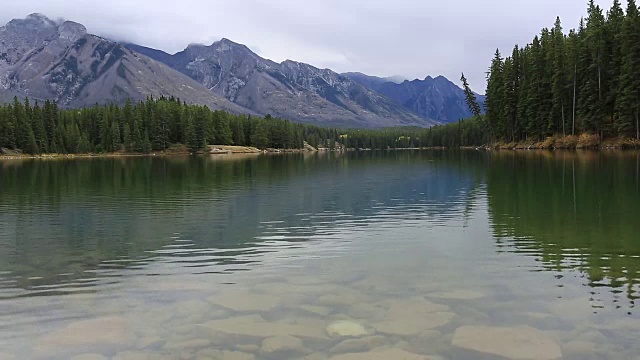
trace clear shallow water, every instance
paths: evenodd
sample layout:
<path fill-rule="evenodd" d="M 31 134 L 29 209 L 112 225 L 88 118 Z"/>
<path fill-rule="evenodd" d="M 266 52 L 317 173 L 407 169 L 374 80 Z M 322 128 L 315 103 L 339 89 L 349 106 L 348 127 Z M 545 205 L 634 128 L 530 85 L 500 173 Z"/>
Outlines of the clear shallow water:
<path fill-rule="evenodd" d="M 348 359 L 404 358 L 411 359 L 498 359 L 523 357 L 511 348 L 528 349 L 516 337 L 524 336 L 543 352 L 528 350 L 530 358 L 597 359 L 635 359 L 639 353 L 640 316 L 635 305 L 640 294 L 640 159 L 637 153 L 500 153 L 419 151 L 411 152 L 246 157 L 87 159 L 63 161 L 0 161 L 0 359 L 48 358 L 64 359 L 91 354 L 96 358 L 131 359 Z"/>

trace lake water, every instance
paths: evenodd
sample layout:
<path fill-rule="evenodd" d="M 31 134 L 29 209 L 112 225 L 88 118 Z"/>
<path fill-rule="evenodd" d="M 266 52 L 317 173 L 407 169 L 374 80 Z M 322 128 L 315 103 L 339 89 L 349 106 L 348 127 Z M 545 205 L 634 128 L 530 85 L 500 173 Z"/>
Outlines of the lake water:
<path fill-rule="evenodd" d="M 635 306 L 640 296 L 640 155 L 633 152 L 555 152 L 400 151 L 328 154 L 55 160 L 0 161 L 0 359 L 227 359 L 390 360 L 450 359 L 640 359 L 640 310 Z"/>

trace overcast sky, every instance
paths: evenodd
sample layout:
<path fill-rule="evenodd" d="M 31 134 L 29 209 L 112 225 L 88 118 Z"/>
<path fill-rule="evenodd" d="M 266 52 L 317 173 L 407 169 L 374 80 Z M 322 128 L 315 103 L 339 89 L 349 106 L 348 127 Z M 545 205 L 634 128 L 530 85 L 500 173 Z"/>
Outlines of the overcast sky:
<path fill-rule="evenodd" d="M 156 0 L 2 0 L 0 22 L 4 24 L 13 18 L 23 18 L 32 12 L 40 12 L 53 19 L 63 18 L 85 24 L 91 33 L 118 40 L 124 40 L 174 53 L 183 49 L 190 43 L 210 43 L 223 37 L 245 44 L 260 55 L 279 62 L 288 59 L 305 62 L 321 68 L 330 68 L 338 72 L 357 71 L 379 76 L 401 75 L 410 79 L 442 75 L 457 83 L 462 70 L 466 73 L 474 90 L 484 94 L 486 70 L 496 48 L 510 53 L 514 45 L 529 42 L 542 27 L 551 27 L 557 15 L 561 16 L 565 30 L 573 28 L 586 13 L 587 0 L 285 0 L 182 0 L 178 1 Z M 607 10 L 613 0 L 597 0 Z"/>

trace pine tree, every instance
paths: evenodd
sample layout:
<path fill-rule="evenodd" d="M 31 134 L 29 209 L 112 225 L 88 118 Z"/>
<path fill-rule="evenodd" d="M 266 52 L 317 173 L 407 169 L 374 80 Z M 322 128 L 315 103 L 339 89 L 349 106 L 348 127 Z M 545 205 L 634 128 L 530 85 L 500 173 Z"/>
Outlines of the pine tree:
<path fill-rule="evenodd" d="M 145 129 L 142 141 L 142 152 L 146 154 L 150 153 L 152 150 L 152 146 L 149 137 L 148 131 Z"/>
<path fill-rule="evenodd" d="M 31 154 L 37 153 L 37 145 L 30 123 L 30 121 L 27 116 L 24 105 L 19 101 L 17 97 L 14 97 L 13 108 L 13 115 L 16 123 L 15 132 L 15 143 L 17 148 Z"/>
<path fill-rule="evenodd" d="M 118 122 L 114 121 L 111 126 L 111 148 L 107 151 L 111 151 L 115 152 L 119 150 L 120 150 L 122 141 L 121 142 L 120 133 Z"/>
<path fill-rule="evenodd" d="M 233 144 L 239 146 L 244 146 L 245 144 L 245 137 L 244 132 L 243 121 L 240 119 L 235 119 L 232 123 L 231 125 L 232 133 Z"/>
<path fill-rule="evenodd" d="M 65 142 L 65 135 L 66 129 L 63 122 L 61 120 L 56 127 L 54 132 L 55 142 L 57 148 L 57 152 L 61 154 L 68 154 L 69 152 L 67 146 Z"/>
<path fill-rule="evenodd" d="M 503 102 L 502 117 L 504 121 L 504 126 L 502 129 L 502 133 L 497 135 L 502 139 L 509 140 L 514 138 L 515 126 L 517 115 L 517 103 L 518 99 L 517 95 L 518 87 L 518 82 L 517 78 L 518 70 L 518 65 L 513 57 L 507 57 L 504 62 L 503 69 Z M 459 136 L 456 140 L 460 140 Z"/>
<path fill-rule="evenodd" d="M 33 130 L 35 139 L 38 147 L 40 151 L 46 153 L 49 151 L 48 148 L 49 142 L 47 137 L 47 133 L 45 128 L 43 118 L 43 114 L 37 102 L 36 101 L 32 110 L 31 126 Z"/>
<path fill-rule="evenodd" d="M 468 82 L 463 72 L 461 76 L 461 81 L 463 85 L 463 89 L 465 94 L 465 100 L 468 107 L 471 111 L 475 118 L 479 118 L 481 113 L 481 109 L 477 101 L 476 95 L 471 89 Z"/>
<path fill-rule="evenodd" d="M 82 134 L 79 139 L 78 144 L 78 153 L 85 154 L 90 153 L 91 151 L 91 147 L 88 139 L 86 134 Z"/>
<path fill-rule="evenodd" d="M 566 135 L 567 124 L 566 121 L 566 109 L 567 101 L 565 97 L 566 93 L 566 82 L 567 77 L 565 73 L 566 69 L 565 60 L 565 39 L 560 18 L 558 17 L 554 25 L 552 32 L 551 56 L 549 60 L 552 67 L 551 83 L 552 103 L 551 111 L 548 119 L 547 132 L 551 134 L 562 132 L 563 135 Z"/>
<path fill-rule="evenodd" d="M 503 61 L 499 50 L 496 50 L 496 52 L 487 75 L 487 87 L 486 94 L 485 111 L 489 129 L 492 139 L 496 139 L 497 133 L 502 133 L 502 129 L 504 128 L 504 122 L 502 116 L 503 108 L 502 98 L 504 81 L 502 77 L 503 65 Z"/>
<path fill-rule="evenodd" d="M 67 132 L 65 138 L 65 142 L 67 145 L 69 153 L 78 153 L 79 151 L 80 143 L 79 145 L 81 135 L 77 124 L 74 122 L 69 126 L 67 126 Z"/>
<path fill-rule="evenodd" d="M 109 113 L 106 109 L 103 110 L 101 115 L 99 127 L 100 135 L 100 148 L 102 151 L 109 152 L 113 147 L 112 135 L 111 126 L 111 122 L 109 117 Z"/>
<path fill-rule="evenodd" d="M 196 128 L 191 118 L 190 117 L 186 119 L 186 125 L 185 134 L 187 141 L 187 145 L 189 150 L 192 154 L 196 154 L 205 148 L 204 141 L 204 137 L 198 136 L 197 133 Z"/>
<path fill-rule="evenodd" d="M 226 113 L 218 111 L 213 112 L 213 126 L 215 130 L 215 143 L 222 145 L 231 145 L 233 142 L 232 136 L 232 132 L 230 128 L 229 121 L 226 115 Z"/>
<path fill-rule="evenodd" d="M 585 130 L 600 134 L 602 130 L 602 110 L 605 104 L 605 97 L 603 93 L 603 84 L 605 80 L 606 72 L 605 62 L 606 58 L 606 49 L 604 19 L 601 8 L 595 5 L 593 0 L 590 0 L 586 28 L 584 34 L 584 51 L 583 60 L 586 65 L 583 76 L 583 83 L 580 89 L 580 95 L 579 111 L 583 127 Z"/>
<path fill-rule="evenodd" d="M 123 143 L 126 151 L 130 152 L 134 151 L 133 148 L 131 133 L 129 123 L 125 122 L 124 129 Z"/>
<path fill-rule="evenodd" d="M 529 92 L 531 88 L 530 84 L 531 80 L 530 71 L 531 73 L 530 62 L 530 45 L 529 45 L 519 51 L 520 67 L 520 73 L 518 97 L 516 108 L 516 117 L 517 121 L 514 127 L 514 132 L 517 140 L 525 140 L 527 137 L 528 115 L 527 117 Z"/>
<path fill-rule="evenodd" d="M 195 139 L 193 139 L 198 145 L 202 150 L 210 140 L 206 134 L 207 123 L 211 120 L 207 113 L 208 112 L 206 108 L 198 108 L 194 113 L 194 118 L 192 119 Z"/>
<path fill-rule="evenodd" d="M 550 135 L 556 130 L 553 123 L 551 130 L 549 126 L 550 122 L 549 120 L 552 116 L 553 108 L 553 94 L 552 89 L 553 67 L 553 61 L 554 55 L 553 51 L 552 32 L 545 28 L 541 31 L 540 40 L 540 47 L 537 60 L 537 66 L 539 77 L 539 85 L 538 94 L 541 101 L 539 105 L 538 112 L 536 116 L 536 129 L 538 137 L 541 140 Z"/>
<path fill-rule="evenodd" d="M 567 132 L 575 136 L 576 126 L 576 108 L 578 95 L 578 76 L 582 73 L 581 68 L 582 64 L 580 60 L 581 48 L 581 42 L 578 34 L 575 30 L 571 30 L 567 38 L 565 50 L 567 51 L 566 58 L 567 63 L 565 72 L 566 76 L 566 81 L 565 96 L 568 100 L 568 108 L 570 109 L 567 122 Z"/>
<path fill-rule="evenodd" d="M 253 146 L 260 149 L 265 149 L 270 147 L 269 127 L 267 121 L 268 120 L 257 120 L 257 123 L 255 133 L 252 135 L 251 144 Z"/>
<path fill-rule="evenodd" d="M 607 118 L 606 128 L 609 135 L 613 135 L 617 129 L 613 129 L 615 122 L 615 105 L 619 95 L 623 56 L 622 55 L 622 32 L 625 16 L 619 0 L 614 0 L 613 4 L 607 15 L 606 33 L 607 39 L 607 59 L 609 71 L 608 81 L 605 85 L 606 96 L 604 113 Z"/>
<path fill-rule="evenodd" d="M 123 118 L 124 124 L 129 125 L 129 128 L 132 129 L 135 115 L 134 114 L 134 108 L 131 99 L 127 98 L 124 105 L 123 110 L 122 108 Z"/>
<path fill-rule="evenodd" d="M 142 135 L 141 135 L 139 122 L 135 121 L 137 122 L 134 122 L 134 130 L 133 128 L 131 143 L 132 151 L 140 153 L 144 152 Z"/>
<path fill-rule="evenodd" d="M 15 117 L 12 109 L 8 106 L 4 108 L 0 108 L 0 148 L 5 148 L 14 149 L 16 145 L 15 144 Z"/>
<path fill-rule="evenodd" d="M 538 36 L 536 36 L 530 48 L 529 61 L 529 73 L 528 92 L 524 100 L 526 108 L 525 112 L 526 126 L 526 131 L 528 135 L 541 141 L 546 131 L 546 117 L 544 113 L 543 100 L 543 90 L 544 85 L 543 81 L 544 73 L 544 56 Z"/>
<path fill-rule="evenodd" d="M 43 113 L 43 120 L 46 132 L 46 136 L 49 141 L 49 149 L 53 152 L 57 152 L 57 149 L 55 137 L 55 130 L 58 125 L 58 109 L 56 104 L 48 100 L 44 102 Z"/>
<path fill-rule="evenodd" d="M 621 70 L 619 95 L 616 102 L 616 111 L 618 115 L 617 129 L 619 134 L 623 136 L 634 136 L 640 140 L 640 126 L 639 122 L 640 112 L 640 16 L 635 0 L 628 0 L 628 4 L 625 19 L 622 27 L 621 40 L 621 52 L 623 56 Z"/>
<path fill-rule="evenodd" d="M 23 151 L 28 154 L 34 155 L 40 153 L 39 149 L 36 142 L 33 132 L 29 132 L 28 135 L 28 139 L 26 144 L 23 148 Z"/>

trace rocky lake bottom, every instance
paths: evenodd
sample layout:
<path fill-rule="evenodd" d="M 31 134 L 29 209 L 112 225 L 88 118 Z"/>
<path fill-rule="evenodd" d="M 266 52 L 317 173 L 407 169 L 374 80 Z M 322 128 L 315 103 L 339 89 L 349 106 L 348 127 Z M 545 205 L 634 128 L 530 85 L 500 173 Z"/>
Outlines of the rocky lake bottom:
<path fill-rule="evenodd" d="M 533 196 L 518 207 L 524 198 L 495 177 L 458 160 L 415 155 L 388 163 L 383 158 L 356 168 L 362 160 L 352 159 L 349 173 L 323 158 L 313 166 L 330 165 L 330 174 L 294 167 L 286 160 L 288 176 L 255 183 L 267 174 L 235 178 L 233 187 L 224 187 L 220 179 L 211 184 L 198 182 L 226 171 L 227 162 L 201 176 L 191 167 L 191 177 L 172 182 L 158 174 L 171 174 L 170 166 L 185 166 L 161 162 L 146 170 L 121 176 L 142 177 L 154 172 L 141 191 L 86 189 L 83 183 L 73 194 L 47 193 L 32 195 L 33 184 L 25 191 L 25 168 L 17 175 L 6 170 L 4 174 L 17 176 L 15 185 L 5 180 L 0 215 L 0 359 L 136 360 L 140 359 L 309 360 L 539 360 L 640 359 L 640 318 L 634 306 L 639 294 L 640 253 L 635 246 L 636 222 L 615 212 L 619 226 L 609 226 L 574 208 L 573 200 L 585 207 L 580 187 L 567 180 L 568 201 L 557 213 L 571 215 L 576 223 L 593 225 L 586 231 L 575 231 L 570 221 L 550 221 L 547 216 L 555 211 L 541 196 Z M 618 201 L 638 195 L 633 192 L 607 194 Z M 145 159 L 127 159 L 122 164 L 138 169 Z M 506 192 L 507 210 L 501 207 L 502 192 Z M 247 167 L 271 160 L 252 159 Z M 543 217 L 539 227 L 531 212 Z M 568 242 L 581 234 L 577 245 Z M 611 238 L 603 247 L 597 240 Z"/>

